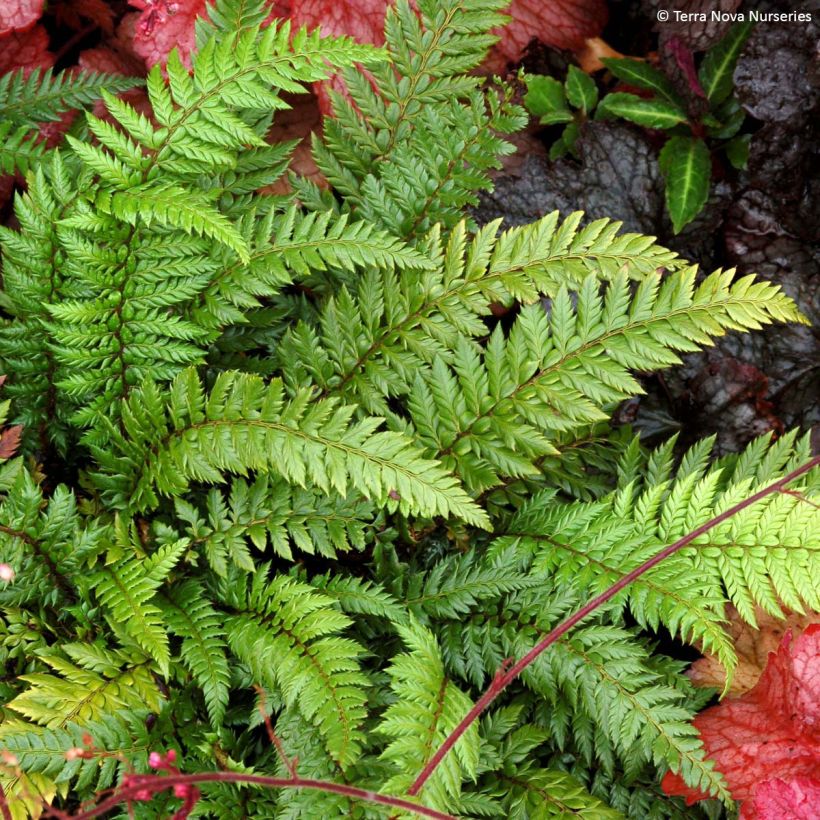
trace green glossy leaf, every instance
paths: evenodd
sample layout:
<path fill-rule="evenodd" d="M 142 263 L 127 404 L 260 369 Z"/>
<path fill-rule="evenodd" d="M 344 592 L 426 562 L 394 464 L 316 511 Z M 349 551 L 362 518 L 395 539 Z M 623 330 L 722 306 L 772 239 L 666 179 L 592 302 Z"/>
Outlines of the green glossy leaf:
<path fill-rule="evenodd" d="M 735 66 L 740 53 L 753 28 L 753 23 L 747 21 L 734 25 L 720 42 L 715 45 L 705 56 L 698 72 L 699 81 L 708 99 L 713 105 L 722 102 L 731 94 L 733 87 L 733 75 Z"/>
<path fill-rule="evenodd" d="M 725 145 L 725 150 L 727 157 L 734 168 L 741 170 L 746 168 L 748 161 L 749 153 L 750 135 L 742 135 L 733 139 Z"/>
<path fill-rule="evenodd" d="M 670 129 L 686 121 L 687 117 L 685 112 L 678 106 L 668 102 L 654 99 L 644 99 L 632 94 L 618 92 L 607 95 L 598 106 L 596 117 L 613 116 L 625 119 L 645 127 L 657 129 Z"/>
<path fill-rule="evenodd" d="M 568 123 L 573 120 L 573 114 L 568 108 L 547 113 L 540 117 L 539 123 L 547 125 L 554 124 Z"/>
<path fill-rule="evenodd" d="M 588 114 L 595 106 L 598 100 L 598 90 L 594 81 L 590 76 L 574 65 L 570 65 L 565 86 L 567 100 L 575 107 L 582 110 L 584 114 Z"/>
<path fill-rule="evenodd" d="M 673 223 L 676 234 L 701 211 L 708 197 L 710 181 L 711 157 L 709 150 L 702 139 L 675 136 L 668 141 L 661 152 L 659 160 L 661 169 L 666 181 L 666 199 L 667 207 Z"/>
<path fill-rule="evenodd" d="M 528 91 L 524 99 L 525 106 L 533 115 L 541 117 L 552 112 L 568 110 L 564 88 L 559 81 L 551 77 L 536 75 L 530 75 L 526 77 Z"/>
<path fill-rule="evenodd" d="M 674 105 L 682 106 L 682 100 L 667 77 L 662 72 L 643 61 L 629 58 L 603 58 L 601 61 L 613 75 L 624 82 L 636 87 L 654 91 L 657 96 Z"/>

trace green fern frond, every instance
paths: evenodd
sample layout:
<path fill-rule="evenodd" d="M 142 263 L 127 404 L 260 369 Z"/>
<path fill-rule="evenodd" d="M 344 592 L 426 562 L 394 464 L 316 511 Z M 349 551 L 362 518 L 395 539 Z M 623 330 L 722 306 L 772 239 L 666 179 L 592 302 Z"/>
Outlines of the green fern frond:
<path fill-rule="evenodd" d="M 378 726 L 378 732 L 391 739 L 381 757 L 395 765 L 396 771 L 383 786 L 385 793 L 401 793 L 407 790 L 415 778 L 444 739 L 471 707 L 470 699 L 446 677 L 435 637 L 430 631 L 414 622 L 407 626 L 398 626 L 397 630 L 409 651 L 394 658 L 387 669 L 396 701 L 385 712 Z M 420 794 L 426 804 L 445 810 L 458 806 L 463 780 L 475 780 L 478 768 L 480 744 L 477 725 L 472 725 L 456 743 L 452 754 L 445 758 L 427 782 Z"/>
<path fill-rule="evenodd" d="M 263 568 L 254 574 L 247 589 L 232 586 L 224 591 L 226 602 L 238 613 L 225 618 L 225 629 L 230 650 L 251 669 L 255 679 L 279 691 L 287 705 L 296 704 L 304 717 L 318 727 L 330 754 L 344 769 L 360 756 L 363 736 L 360 726 L 365 716 L 365 690 L 369 682 L 360 670 L 359 659 L 363 650 L 356 642 L 339 634 L 351 624 L 350 619 L 333 606 L 332 599 L 318 593 L 314 588 L 290 578 L 277 576 L 270 579 Z"/>
<path fill-rule="evenodd" d="M 36 673 L 20 676 L 20 681 L 29 685 L 24 691 L 8 703 L 7 707 L 40 725 L 52 729 L 64 728 L 74 722 L 94 721 L 121 710 L 139 711 L 144 710 L 159 711 L 162 699 L 151 670 L 151 662 L 145 657 L 129 661 L 125 658 L 119 659 L 119 666 L 98 672 L 55 655 L 44 655 L 40 658 L 54 673 Z"/>
<path fill-rule="evenodd" d="M 0 120 L 17 125 L 34 126 L 39 123 L 59 120 L 63 113 L 88 106 L 100 98 L 103 89 L 115 94 L 142 85 L 142 81 L 138 78 L 84 71 L 55 73 L 50 69 L 41 69 L 30 71 L 21 68 L 0 75 Z"/>
<path fill-rule="evenodd" d="M 170 655 L 167 631 L 163 621 L 163 612 L 153 601 L 156 591 L 188 546 L 187 540 L 181 540 L 164 549 L 157 560 L 127 558 L 110 567 L 99 570 L 89 581 L 98 599 L 114 622 L 120 627 L 149 655 L 155 660 L 161 673 L 167 675 L 169 669 Z"/>
<path fill-rule="evenodd" d="M 192 479 L 213 483 L 223 481 L 225 473 L 274 472 L 295 485 L 311 484 L 325 492 L 346 495 L 351 487 L 386 504 L 393 500 L 400 510 L 424 515 L 453 514 L 479 526 L 486 526 L 486 519 L 455 481 L 434 462 L 420 457 L 410 441 L 400 433 L 378 432 L 381 419 L 371 418 L 351 423 L 352 409 L 332 400 L 310 404 L 306 390 L 287 402 L 280 381 L 265 385 L 260 378 L 239 373 L 221 373 L 207 397 L 194 370 L 179 375 L 167 392 L 149 384 L 136 391 L 122 411 L 124 435 L 110 425 L 111 451 L 96 449 L 103 472 L 96 473 L 96 481 L 115 505 L 141 511 L 158 505 L 157 493 L 180 495 Z"/>
<path fill-rule="evenodd" d="M 480 79 L 463 73 L 479 64 L 496 37 L 490 31 L 504 22 L 504 3 L 451 0 L 418 3 L 418 11 L 405 0 L 401 0 L 386 12 L 385 36 L 390 62 L 372 67 L 373 81 L 350 69 L 342 75 L 353 105 L 337 94 L 332 94 L 335 116 L 324 121 L 324 141 L 313 140 L 313 154 L 321 171 L 356 214 L 402 237 L 420 236 L 436 223 L 452 226 L 460 219 L 464 206 L 477 203 L 476 191 L 493 187 L 487 171 L 500 167 L 500 158 L 513 152 L 513 146 L 499 135 L 520 130 L 527 121 L 522 108 L 512 104 L 510 91 L 501 87 L 483 89 Z M 296 181 L 301 198 L 309 204 L 324 200 L 311 183 Z"/>
<path fill-rule="evenodd" d="M 558 433 L 605 420 L 618 400 L 644 392 L 630 371 L 650 366 L 664 367 L 679 361 L 675 351 L 691 351 L 732 329 L 755 327 L 776 320 L 800 320 L 800 315 L 776 286 L 746 278 L 732 284 L 732 273 L 715 272 L 696 288 L 694 268 L 669 274 L 662 282 L 659 274 L 647 275 L 631 297 L 627 276 L 619 273 L 600 296 L 597 278 L 588 276 L 580 288 L 574 308 L 567 290 L 561 290 L 553 301 L 549 315 L 537 304 L 523 309 L 507 339 L 499 326 L 483 351 L 467 341 L 457 342 L 452 369 L 439 360 L 429 372 L 418 375 L 407 405 L 418 434 L 430 452 L 462 478 L 469 489 L 479 492 L 498 483 L 501 476 L 527 477 L 539 474 L 533 462 L 556 452 L 549 439 Z"/>
<path fill-rule="evenodd" d="M 230 678 L 222 620 L 210 602 L 203 587 L 197 581 L 189 580 L 173 587 L 167 596 L 158 597 L 157 601 L 171 632 L 183 638 L 180 653 L 181 659 L 190 671 L 203 694 L 212 724 L 218 727 L 222 722 L 228 700 Z"/>

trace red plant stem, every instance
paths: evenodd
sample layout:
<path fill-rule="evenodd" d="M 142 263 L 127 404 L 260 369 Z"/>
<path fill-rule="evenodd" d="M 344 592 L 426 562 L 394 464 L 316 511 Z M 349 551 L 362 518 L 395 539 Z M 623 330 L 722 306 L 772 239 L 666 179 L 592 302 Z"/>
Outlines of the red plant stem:
<path fill-rule="evenodd" d="M 409 796 L 417 795 L 426 782 L 458 740 L 510 683 L 538 658 L 542 653 L 588 615 L 605 603 L 643 574 L 711 529 L 762 499 L 781 490 L 787 484 L 820 464 L 820 455 L 809 461 L 777 481 L 714 517 L 674 543 L 666 547 L 630 572 L 557 626 L 520 659 L 507 669 L 503 667 L 497 672 L 489 687 L 456 727 L 452 731 L 429 760 L 408 790 Z"/>
<path fill-rule="evenodd" d="M 50 808 L 45 809 L 46 814 L 66 820 L 88 820 L 101 816 L 123 802 L 132 801 L 147 790 L 154 794 L 170 789 L 177 784 L 194 785 L 211 782 L 254 784 L 270 788 L 308 789 L 337 794 L 410 812 L 437 820 L 457 820 L 453 816 L 404 799 L 334 782 L 299 777 L 291 778 L 281 778 L 232 772 L 219 771 L 191 774 L 147 775 L 131 777 L 131 785 L 118 790 L 92 808 L 74 815 L 67 815 Z"/>
<path fill-rule="evenodd" d="M 10 808 L 7 801 L 3 787 L 0 784 L 0 811 L 2 814 L 3 820 L 13 820 Z"/>

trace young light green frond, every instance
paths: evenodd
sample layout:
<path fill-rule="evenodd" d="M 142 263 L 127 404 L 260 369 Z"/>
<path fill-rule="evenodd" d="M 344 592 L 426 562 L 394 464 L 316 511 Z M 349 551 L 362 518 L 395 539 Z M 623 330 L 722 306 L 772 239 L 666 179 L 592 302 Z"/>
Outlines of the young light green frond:
<path fill-rule="evenodd" d="M 246 589 L 233 586 L 225 592 L 226 602 L 236 613 L 225 618 L 225 629 L 230 650 L 249 667 L 255 680 L 280 692 L 287 705 L 296 704 L 304 717 L 318 727 L 329 752 L 343 769 L 355 762 L 360 755 L 363 736 L 360 726 L 364 719 L 367 679 L 361 672 L 359 660 L 363 650 L 356 642 L 340 635 L 352 622 L 333 605 L 333 601 L 306 584 L 284 576 L 275 576 L 270 580 L 264 568 L 255 573 Z"/>
<path fill-rule="evenodd" d="M 112 451 L 97 450 L 101 469 L 95 480 L 114 504 L 124 509 L 143 510 L 157 506 L 157 493 L 179 495 L 192 480 L 218 484 L 230 473 L 244 475 L 249 471 L 274 472 L 296 486 L 312 485 L 326 493 L 347 495 L 351 488 L 408 513 L 425 515 L 452 514 L 483 527 L 487 520 L 453 478 L 435 462 L 421 457 L 414 445 L 402 434 L 379 430 L 380 418 L 367 418 L 359 422 L 351 421 L 353 409 L 331 400 L 308 404 L 309 394 L 304 391 L 288 402 L 278 379 L 267 385 L 258 377 L 229 371 L 220 375 L 207 397 L 194 370 L 179 375 L 167 392 L 149 384 L 134 393 L 122 411 L 124 434 L 110 428 Z"/>
<path fill-rule="evenodd" d="M 388 670 L 396 700 L 385 712 L 378 726 L 378 733 L 391 739 L 381 758 L 392 763 L 396 771 L 384 785 L 382 790 L 388 793 L 404 793 L 440 744 L 472 705 L 468 697 L 446 677 L 435 635 L 413 621 L 409 626 L 396 627 L 409 651 L 394 658 Z M 480 748 L 480 741 L 477 726 L 473 724 L 457 742 L 451 755 L 445 758 L 419 794 L 426 805 L 449 811 L 458 805 L 463 781 L 476 779 Z"/>
<path fill-rule="evenodd" d="M 161 673 L 167 675 L 169 669 L 170 655 L 168 637 L 162 611 L 155 601 L 156 591 L 179 558 L 188 541 L 180 541 L 163 556 L 163 560 L 154 566 L 149 559 L 140 560 L 133 558 L 123 560 L 112 566 L 100 570 L 89 579 L 98 599 L 116 625 L 127 633 L 157 664 Z"/>
<path fill-rule="evenodd" d="M 559 212 L 552 212 L 530 225 L 510 229 L 500 236 L 489 264 L 489 273 L 502 277 L 510 293 L 526 303 L 538 298 L 539 294 L 556 295 L 562 285 L 570 289 L 578 289 L 591 272 L 602 281 L 613 280 L 618 274 L 625 273 L 632 279 L 640 280 L 661 269 L 672 270 L 679 268 L 684 264 L 677 254 L 655 244 L 655 238 L 632 233 L 621 233 L 621 223 L 607 219 L 598 219 L 581 228 L 582 213 L 576 211 L 559 224 Z"/>
<path fill-rule="evenodd" d="M 90 670 L 56 655 L 42 655 L 41 659 L 53 672 L 28 674 L 19 678 L 27 686 L 22 693 L 5 705 L 33 722 L 50 729 L 61 729 L 74 722 L 95 721 L 121 710 L 142 711 L 159 711 L 162 699 L 150 667 L 150 663 L 145 657 L 139 662 L 120 660 L 120 667 L 100 672 Z"/>

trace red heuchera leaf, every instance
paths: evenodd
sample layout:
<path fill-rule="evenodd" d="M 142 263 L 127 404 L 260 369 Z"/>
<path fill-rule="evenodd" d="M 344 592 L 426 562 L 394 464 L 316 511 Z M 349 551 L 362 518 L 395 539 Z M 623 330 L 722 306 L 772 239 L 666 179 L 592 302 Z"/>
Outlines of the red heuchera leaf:
<path fill-rule="evenodd" d="M 47 33 L 42 26 L 38 25 L 25 32 L 13 32 L 0 38 L 0 75 L 21 67 L 31 70 L 39 67 L 46 68 L 52 66 L 54 58 L 48 49 L 49 42 Z"/>
<path fill-rule="evenodd" d="M 700 733 L 708 756 L 714 760 L 717 768 L 725 777 L 733 798 L 743 802 L 754 796 L 756 786 L 774 778 L 789 782 L 801 777 L 812 778 L 820 769 L 820 624 L 812 624 L 794 641 L 790 632 L 785 635 L 776 653 L 770 653 L 768 664 L 755 687 L 739 698 L 728 698 L 718 705 L 701 712 L 693 722 Z M 666 794 L 684 796 L 689 804 L 708 797 L 706 793 L 686 786 L 681 777 L 670 772 L 663 778 L 662 787 Z"/>
<path fill-rule="evenodd" d="M 351 36 L 359 42 L 380 45 L 384 43 L 383 30 L 387 3 L 383 0 L 291 0 L 290 16 L 296 27 L 320 28 L 323 34 L 337 36 L 344 35 Z"/>
<path fill-rule="evenodd" d="M 755 790 L 753 797 L 745 802 L 739 820 L 812 820 L 816 820 L 820 815 L 820 780 L 807 777 L 799 777 L 788 781 L 775 778 L 760 784 Z"/>
<path fill-rule="evenodd" d="M 13 31 L 23 31 L 32 27 L 41 16 L 43 7 L 43 0 L 1 0 L 0 5 L 0 36 Z"/>
<path fill-rule="evenodd" d="M 164 63 L 170 51 L 177 47 L 183 61 L 188 61 L 195 42 L 194 20 L 204 14 L 207 0 L 129 0 L 130 5 L 143 11 L 136 24 L 134 40 L 134 51 L 145 60 L 149 67 L 157 63 Z"/>
<path fill-rule="evenodd" d="M 512 17 L 511 22 L 500 31 L 501 38 L 489 60 L 493 70 L 500 70 L 500 61 L 517 62 L 532 39 L 537 39 L 547 45 L 560 49 L 577 51 L 583 48 L 586 40 L 598 36 L 602 31 L 608 19 L 606 0 L 513 0 L 506 12 Z"/>
<path fill-rule="evenodd" d="M 174 48 L 178 49 L 182 61 L 189 65 L 191 51 L 195 44 L 195 19 L 205 14 L 207 0 L 129 0 L 129 4 L 142 11 L 136 22 L 133 46 L 134 52 L 144 59 L 148 68 L 157 63 L 164 64 L 168 55 Z M 286 17 L 291 9 L 287 0 L 271 0 L 271 17 Z M 333 8 L 335 4 L 331 1 L 326 8 Z"/>

